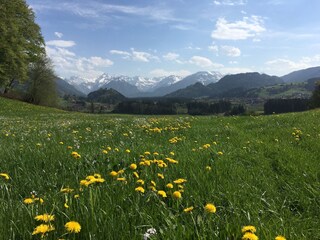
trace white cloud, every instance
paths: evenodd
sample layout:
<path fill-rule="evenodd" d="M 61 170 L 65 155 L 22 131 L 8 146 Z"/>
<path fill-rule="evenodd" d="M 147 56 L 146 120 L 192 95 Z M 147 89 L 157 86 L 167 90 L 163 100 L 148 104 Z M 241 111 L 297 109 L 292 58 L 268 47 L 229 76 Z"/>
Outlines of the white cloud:
<path fill-rule="evenodd" d="M 222 64 L 214 63 L 209 59 L 205 57 L 199 56 L 194 56 L 190 58 L 189 63 L 190 63 L 203 68 L 212 67 L 216 68 L 223 67 L 223 65 Z"/>
<path fill-rule="evenodd" d="M 221 46 L 221 50 L 224 55 L 232 57 L 239 57 L 241 55 L 241 51 L 240 49 L 233 46 L 229 46 L 223 45 L 225 46 Z"/>
<path fill-rule="evenodd" d="M 283 58 L 279 58 L 271 60 L 266 62 L 266 71 L 276 75 L 283 75 L 288 73 L 292 71 L 298 70 L 311 67 L 319 66 L 320 64 L 320 55 L 313 55 L 315 56 L 307 57 L 303 57 L 300 59 L 296 61 L 291 60 Z"/>
<path fill-rule="evenodd" d="M 247 0 L 221 0 L 219 1 L 215 0 L 214 3 L 216 5 L 225 5 L 230 6 L 245 5 L 247 4 Z"/>
<path fill-rule="evenodd" d="M 165 55 L 163 55 L 163 58 L 168 61 L 173 61 L 178 60 L 179 56 L 180 55 L 172 52 L 169 52 Z"/>
<path fill-rule="evenodd" d="M 191 72 L 187 70 L 168 71 L 163 69 L 155 69 L 151 71 L 150 74 L 153 77 L 160 77 L 172 75 L 182 76 L 183 77 L 191 74 Z"/>
<path fill-rule="evenodd" d="M 121 55 L 123 59 L 128 59 L 132 56 L 131 55 L 129 52 L 118 50 L 110 50 L 109 52 L 114 55 Z"/>
<path fill-rule="evenodd" d="M 52 46 L 65 48 L 74 46 L 77 44 L 73 41 L 57 40 L 54 40 L 46 42 L 47 47 L 48 46 Z"/>
<path fill-rule="evenodd" d="M 219 51 L 219 47 L 217 45 L 213 44 L 210 46 L 208 46 L 208 49 L 213 52 L 218 53 Z"/>
<path fill-rule="evenodd" d="M 46 46 L 46 52 L 50 59 L 52 59 L 55 70 L 59 76 L 69 77 L 73 75 L 77 75 L 85 78 L 92 79 L 96 78 L 103 73 L 105 68 L 113 65 L 113 62 L 111 60 L 103 58 L 97 56 L 87 57 L 89 58 L 77 56 L 75 53 L 63 48 L 53 46 L 53 47 Z"/>
<path fill-rule="evenodd" d="M 266 30 L 263 25 L 264 21 L 263 21 L 262 17 L 257 16 L 253 16 L 249 17 L 245 17 L 240 21 L 233 22 L 229 22 L 225 19 L 220 17 L 216 23 L 216 29 L 212 32 L 211 36 L 213 39 L 230 40 L 242 40 L 250 38 L 254 38 Z"/>
<path fill-rule="evenodd" d="M 59 38 L 62 38 L 63 37 L 63 33 L 58 32 L 54 32 L 55 36 Z"/>

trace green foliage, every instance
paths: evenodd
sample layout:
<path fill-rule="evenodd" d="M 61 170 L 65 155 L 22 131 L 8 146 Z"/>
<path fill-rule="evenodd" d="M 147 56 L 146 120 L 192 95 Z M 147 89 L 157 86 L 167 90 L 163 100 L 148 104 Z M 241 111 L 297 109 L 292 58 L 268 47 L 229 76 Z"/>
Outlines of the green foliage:
<path fill-rule="evenodd" d="M 242 239 L 241 228 L 246 225 L 256 226 L 258 239 L 274 239 L 278 235 L 283 235 L 288 239 L 320 239 L 320 191 L 319 151 L 320 141 L 319 110 L 278 115 L 247 117 L 213 117 L 167 116 L 157 117 L 114 115 L 95 115 L 72 113 L 41 107 L 0 98 L 0 173 L 9 174 L 10 180 L 0 175 L 0 236 L 6 239 L 41 239 L 39 235 L 32 236 L 33 229 L 41 223 L 33 219 L 37 215 L 45 213 L 55 214 L 54 226 L 55 230 L 45 235 L 42 239 L 142 239 L 145 232 L 152 227 L 158 231 L 151 239 Z M 63 224 L 69 221 L 78 221 L 82 227 L 80 233 L 67 234 Z M 87 186 L 80 185 L 80 181 L 98 172 L 105 181 Z M 44 199 L 43 204 L 35 203 L 27 205 L 22 201 L 32 195 Z M 144 181 L 144 194 L 134 189 L 142 184 L 132 175 L 135 170 Z M 152 179 L 156 184 L 156 189 L 166 191 L 167 199 L 149 189 Z M 216 213 L 206 213 L 204 207 L 208 202 L 216 205 Z M 172 192 L 183 188 L 182 199 L 174 199 Z M 179 186 L 172 181 L 182 177 L 188 181 Z M 116 178 L 110 176 L 111 171 L 124 170 Z M 155 160 L 163 160 L 169 166 L 161 168 Z M 176 164 L 167 162 L 168 157 L 178 160 Z M 73 192 L 61 192 L 61 188 L 72 188 Z M 183 212 L 186 207 L 194 207 L 191 212 Z M 150 166 L 139 164 L 150 159 Z M 137 170 L 129 168 L 132 163 L 137 164 Z M 170 182 L 174 185 L 173 190 L 165 186 Z M 125 181 L 116 179 L 125 177 Z M 163 174 L 163 180 L 158 174 Z"/>
<path fill-rule="evenodd" d="M 37 61 L 30 66 L 29 81 L 30 82 L 28 92 L 28 101 L 34 104 L 40 105 L 51 106 L 56 106 L 57 102 L 56 82 L 55 81 L 57 77 L 55 76 L 51 62 L 48 58 L 43 55 L 42 54 L 42 58 Z"/>
<path fill-rule="evenodd" d="M 320 106 L 320 82 L 319 80 L 316 84 L 316 86 L 313 92 L 311 99 L 311 104 L 313 108 L 319 108 Z"/>
<path fill-rule="evenodd" d="M 0 74 L 0 87 L 4 87 L 6 91 L 15 80 L 23 81 L 27 79 L 28 75 L 28 68 L 30 63 L 37 61 L 40 55 L 44 53 L 44 41 L 40 31 L 40 27 L 35 22 L 35 17 L 33 11 L 28 6 L 24 0 L 1 0 L 0 5 Z"/>

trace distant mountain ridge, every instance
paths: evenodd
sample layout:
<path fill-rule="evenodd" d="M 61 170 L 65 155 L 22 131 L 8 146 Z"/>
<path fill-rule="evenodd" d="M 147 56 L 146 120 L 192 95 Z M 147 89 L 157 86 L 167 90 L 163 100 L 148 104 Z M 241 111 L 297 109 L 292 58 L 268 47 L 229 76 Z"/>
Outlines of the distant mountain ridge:
<path fill-rule="evenodd" d="M 180 76 L 172 75 L 165 77 L 146 78 L 138 76 L 132 77 L 125 76 L 121 75 L 112 76 L 106 73 L 105 73 L 100 76 L 93 82 L 85 81 L 81 78 L 73 77 L 65 80 L 71 84 L 78 90 L 86 94 L 88 94 L 101 88 L 112 88 L 116 90 L 127 97 L 139 97 L 143 96 L 148 97 L 159 96 L 163 96 L 169 93 L 188 86 L 193 84 L 197 82 L 200 82 L 206 85 L 210 83 L 217 82 L 222 76 L 222 74 L 217 72 L 202 71 L 188 76 L 184 78 Z"/>
<path fill-rule="evenodd" d="M 304 82 L 312 78 L 319 78 L 320 76 L 320 66 L 318 67 L 313 67 L 296 71 L 290 73 L 281 77 L 285 82 L 293 83 L 300 82 Z"/>

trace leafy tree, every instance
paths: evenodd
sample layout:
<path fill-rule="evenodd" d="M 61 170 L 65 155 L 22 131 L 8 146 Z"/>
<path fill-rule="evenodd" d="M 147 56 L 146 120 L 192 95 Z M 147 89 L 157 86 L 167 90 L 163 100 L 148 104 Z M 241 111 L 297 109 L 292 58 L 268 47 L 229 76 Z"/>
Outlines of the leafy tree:
<path fill-rule="evenodd" d="M 318 81 L 317 83 L 316 81 L 316 86 L 311 97 L 311 104 L 312 108 L 319 108 L 320 106 L 320 81 Z"/>
<path fill-rule="evenodd" d="M 43 55 L 42 54 L 41 58 L 30 66 L 29 79 L 30 82 L 28 90 L 28 101 L 39 105 L 54 106 L 57 104 L 56 79 L 50 59 Z"/>
<path fill-rule="evenodd" d="M 35 17 L 33 11 L 28 6 L 24 0 L 0 0 L 0 87 L 4 88 L 4 92 L 8 91 L 15 80 L 22 82 L 26 80 L 28 76 L 28 70 L 29 64 L 37 61 L 41 55 L 45 53 L 44 42 L 39 26 L 35 22 Z"/>

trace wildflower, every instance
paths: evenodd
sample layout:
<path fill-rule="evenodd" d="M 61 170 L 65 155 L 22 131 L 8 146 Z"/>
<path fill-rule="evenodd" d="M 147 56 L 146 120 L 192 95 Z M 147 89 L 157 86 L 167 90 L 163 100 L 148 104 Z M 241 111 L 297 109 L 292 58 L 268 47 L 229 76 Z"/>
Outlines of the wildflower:
<path fill-rule="evenodd" d="M 65 226 L 66 230 L 71 233 L 79 233 L 81 229 L 81 226 L 78 222 L 74 221 L 70 221 L 66 223 Z"/>
<path fill-rule="evenodd" d="M 250 233 L 255 233 L 256 232 L 256 228 L 254 226 L 248 225 L 249 226 L 244 226 L 241 231 L 243 232 L 241 233 L 252 232 Z"/>
<path fill-rule="evenodd" d="M 157 176 L 162 179 L 164 179 L 164 175 L 159 173 L 158 172 Z"/>
<path fill-rule="evenodd" d="M 255 234 L 250 232 L 246 232 L 242 237 L 242 240 L 258 240 L 259 239 Z"/>
<path fill-rule="evenodd" d="M 161 190 L 160 190 L 156 193 L 158 193 L 158 195 L 162 196 L 164 198 L 168 197 L 167 196 L 165 191 Z"/>
<path fill-rule="evenodd" d="M 137 172 L 133 172 L 133 175 L 137 178 L 139 178 L 139 174 Z"/>
<path fill-rule="evenodd" d="M 185 208 L 183 211 L 186 213 L 191 212 L 194 208 L 192 205 L 191 207 Z"/>
<path fill-rule="evenodd" d="M 138 183 L 142 185 L 144 185 L 144 180 L 140 179 L 138 179 L 137 182 Z"/>
<path fill-rule="evenodd" d="M 61 141 L 60 140 L 59 144 L 62 145 L 65 143 Z"/>
<path fill-rule="evenodd" d="M 139 186 L 140 187 L 135 188 L 135 191 L 143 193 L 145 192 L 145 189 L 143 187 Z"/>
<path fill-rule="evenodd" d="M 177 184 L 181 184 L 187 181 L 186 179 L 179 178 L 179 179 L 172 181 Z"/>
<path fill-rule="evenodd" d="M 172 193 L 173 198 L 178 199 L 180 199 L 182 196 L 180 192 L 179 191 L 175 191 L 174 193 L 173 191 L 173 195 Z"/>
<path fill-rule="evenodd" d="M 132 163 L 129 168 L 132 170 L 133 170 L 137 169 L 137 165 L 134 163 Z"/>
<path fill-rule="evenodd" d="M 115 177 L 119 174 L 115 171 L 111 171 L 113 172 L 110 172 L 110 176 Z"/>
<path fill-rule="evenodd" d="M 11 179 L 10 178 L 8 174 L 4 173 L 0 173 L 0 176 L 7 180 Z"/>
<path fill-rule="evenodd" d="M 172 189 L 173 188 L 173 184 L 171 183 L 169 183 L 165 186 L 168 188 Z"/>
<path fill-rule="evenodd" d="M 152 154 L 148 151 L 144 152 L 144 155 L 148 155 Z"/>
<path fill-rule="evenodd" d="M 78 194 L 74 195 L 75 200 L 76 199 L 81 197 L 79 196 L 81 195 Z"/>
<path fill-rule="evenodd" d="M 206 166 L 206 170 L 209 171 L 213 170 L 212 169 L 211 166 Z"/>
<path fill-rule="evenodd" d="M 56 216 L 52 215 L 45 213 L 46 214 L 38 215 L 34 218 L 34 219 L 38 221 L 49 222 L 54 220 L 56 218 L 54 217 Z"/>
<path fill-rule="evenodd" d="M 223 156 L 223 152 L 221 151 L 220 150 L 217 154 L 221 156 L 222 154 Z"/>
<path fill-rule="evenodd" d="M 210 203 L 206 204 L 206 206 L 204 208 L 206 212 L 211 213 L 215 213 L 216 212 L 216 208 L 215 205 L 214 205 Z"/>
<path fill-rule="evenodd" d="M 130 153 L 131 151 L 128 149 L 125 150 L 126 153 Z"/>
<path fill-rule="evenodd" d="M 69 207 L 69 206 L 66 201 L 64 204 L 64 206 L 67 210 Z"/>
<path fill-rule="evenodd" d="M 168 153 L 173 156 L 176 154 L 173 152 Z"/>
<path fill-rule="evenodd" d="M 67 149 L 71 150 L 72 148 L 72 146 L 67 146 Z"/>
<path fill-rule="evenodd" d="M 143 240 L 147 240 L 148 239 L 152 236 L 157 234 L 156 229 L 155 228 L 151 228 L 147 230 L 145 234 L 144 232 L 143 238 L 144 236 Z"/>
<path fill-rule="evenodd" d="M 51 231 L 55 230 L 54 226 L 49 224 L 41 224 L 37 226 L 32 233 L 32 235 L 41 234 L 42 234 L 42 236 L 43 238 L 45 234 Z"/>
<path fill-rule="evenodd" d="M 63 188 L 59 191 L 62 193 L 70 193 L 74 191 L 75 190 L 68 187 L 67 188 Z"/>
<path fill-rule="evenodd" d="M 23 200 L 23 204 L 24 203 L 28 205 L 34 203 L 34 200 L 31 198 L 26 198 Z"/>
<path fill-rule="evenodd" d="M 155 187 L 156 187 L 156 183 L 155 182 L 151 180 L 151 185 Z"/>
<path fill-rule="evenodd" d="M 287 239 L 283 236 L 280 235 L 276 237 L 275 240 L 285 240 Z"/>
<path fill-rule="evenodd" d="M 72 157 L 75 157 L 73 158 L 77 159 L 81 158 L 81 156 L 78 152 L 74 151 L 71 153 Z"/>
<path fill-rule="evenodd" d="M 103 150 L 102 153 L 104 154 L 108 154 L 108 151 L 107 150 Z"/>

